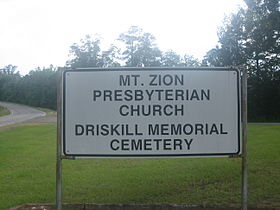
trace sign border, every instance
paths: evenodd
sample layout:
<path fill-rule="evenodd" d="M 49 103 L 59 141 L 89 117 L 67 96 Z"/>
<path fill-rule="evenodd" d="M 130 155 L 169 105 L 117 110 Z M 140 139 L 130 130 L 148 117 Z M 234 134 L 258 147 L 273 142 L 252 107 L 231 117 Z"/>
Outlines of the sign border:
<path fill-rule="evenodd" d="M 125 67 L 119 68 L 75 68 L 63 70 L 62 75 L 62 135 L 62 148 L 63 156 L 68 157 L 81 157 L 104 158 L 134 158 L 132 157 L 138 158 L 142 158 L 173 157 L 216 157 L 233 156 L 241 154 L 241 147 L 240 126 L 241 120 L 240 89 L 240 71 L 235 68 L 216 68 L 218 67 L 213 68 L 209 67 L 201 68 L 195 68 L 173 67 L 145 67 L 139 68 L 137 67 L 133 68 Z M 131 71 L 129 72 L 138 71 L 150 71 L 148 70 L 159 71 L 177 71 L 181 70 L 186 71 L 235 71 L 237 74 L 237 100 L 238 118 L 237 122 L 238 142 L 238 150 L 234 153 L 210 153 L 188 154 L 129 154 L 69 154 L 66 152 L 65 127 L 66 116 L 65 115 L 66 111 L 65 98 L 66 93 L 66 82 L 65 75 L 69 72 L 92 72 L 115 71 Z"/>

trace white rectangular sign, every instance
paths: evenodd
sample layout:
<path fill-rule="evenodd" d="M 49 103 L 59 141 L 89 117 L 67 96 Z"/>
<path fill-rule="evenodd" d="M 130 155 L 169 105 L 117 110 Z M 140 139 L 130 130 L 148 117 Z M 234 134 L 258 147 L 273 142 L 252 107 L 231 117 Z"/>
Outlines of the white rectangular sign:
<path fill-rule="evenodd" d="M 193 69 L 171 68 L 149 68 L 129 69 L 125 68 L 104 70 L 100 69 L 84 70 L 65 70 L 63 76 L 63 154 L 67 156 L 114 157 L 200 156 L 223 156 L 236 155 L 240 153 L 240 90 L 239 86 L 240 74 L 237 69 Z"/>

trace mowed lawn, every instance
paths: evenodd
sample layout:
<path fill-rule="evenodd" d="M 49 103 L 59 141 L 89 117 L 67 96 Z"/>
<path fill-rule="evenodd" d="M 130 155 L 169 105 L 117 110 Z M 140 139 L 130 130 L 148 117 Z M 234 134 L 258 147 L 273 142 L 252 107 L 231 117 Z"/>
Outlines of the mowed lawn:
<path fill-rule="evenodd" d="M 205 205 L 238 205 L 240 201 L 241 173 L 241 158 L 195 158 L 167 159 L 91 159 L 63 160 L 63 202 L 70 203 L 129 203 L 154 204 L 159 203 Z M 39 125 L 27 125 L 14 128 L 0 130 L 0 210 L 26 203 L 55 203 L 55 170 L 56 148 L 56 124 L 41 124 Z M 280 206 L 280 125 L 249 125 L 248 153 L 249 159 L 249 205 L 260 206 Z"/>

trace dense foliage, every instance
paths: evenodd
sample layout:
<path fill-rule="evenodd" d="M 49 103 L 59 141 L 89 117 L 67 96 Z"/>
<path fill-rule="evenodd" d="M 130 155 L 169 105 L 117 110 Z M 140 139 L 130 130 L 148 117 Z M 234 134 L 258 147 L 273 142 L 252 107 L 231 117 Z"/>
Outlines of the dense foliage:
<path fill-rule="evenodd" d="M 90 35 L 86 35 L 84 39 L 81 39 L 79 44 L 75 43 L 70 47 L 70 55 L 71 59 L 66 62 L 67 66 L 74 68 L 101 67 L 101 68 L 112 67 L 118 67 L 122 66 L 129 67 L 152 67 L 169 66 L 167 67 L 182 66 L 197 67 L 202 64 L 192 56 L 186 54 L 182 57 L 172 50 L 165 52 L 161 51 L 157 46 L 155 37 L 151 34 L 145 32 L 140 28 L 136 26 L 132 26 L 125 32 L 119 35 L 118 42 L 118 47 L 112 44 L 108 50 L 102 51 L 100 45 L 101 42 L 100 37 L 91 37 Z"/>
<path fill-rule="evenodd" d="M 279 0 L 245 0 L 248 9 L 240 9 L 237 13 L 232 15 L 225 21 L 224 25 L 219 32 L 219 45 L 215 48 L 210 50 L 205 57 L 205 62 L 212 66 L 245 66 L 248 70 L 249 75 L 248 82 L 248 109 L 249 119 L 256 121 L 273 121 L 280 120 L 280 23 Z"/>
<path fill-rule="evenodd" d="M 171 50 L 164 52 L 159 49 L 156 44 L 156 39 L 152 34 L 145 32 L 140 28 L 136 26 L 132 26 L 125 32 L 120 34 L 116 44 L 112 44 L 108 49 L 103 51 L 101 48 L 101 38 L 97 36 L 93 37 L 88 35 L 81 39 L 79 43 L 74 43 L 70 48 L 70 57 L 66 64 L 67 67 L 76 68 L 99 67 L 99 68 L 116 67 L 124 66 L 129 67 L 188 67 L 211 66 L 219 67 L 222 66 L 245 66 L 248 70 L 248 107 L 249 119 L 252 121 L 276 121 L 280 119 L 280 23 L 279 0 L 244 0 L 248 8 L 240 8 L 238 12 L 226 18 L 223 25 L 218 32 L 219 42 L 217 46 L 209 51 L 205 56 L 203 62 L 189 55 L 182 56 Z M 9 65 L 0 70 L 0 100 L 5 101 L 17 102 L 34 106 L 38 106 L 56 109 L 56 84 L 58 76 L 57 69 L 52 66 L 48 68 L 38 69 L 30 71 L 28 75 L 24 76 L 20 76 L 15 66 Z"/>
<path fill-rule="evenodd" d="M 37 68 L 36 70 L 30 71 L 27 75 L 22 77 L 18 72 L 15 72 L 16 66 L 9 65 L 4 68 L 0 70 L 0 100 L 19 103 L 39 107 L 44 107 L 52 109 L 56 109 L 56 93 L 57 75 L 58 73 L 54 67 L 44 68 L 43 69 Z"/>

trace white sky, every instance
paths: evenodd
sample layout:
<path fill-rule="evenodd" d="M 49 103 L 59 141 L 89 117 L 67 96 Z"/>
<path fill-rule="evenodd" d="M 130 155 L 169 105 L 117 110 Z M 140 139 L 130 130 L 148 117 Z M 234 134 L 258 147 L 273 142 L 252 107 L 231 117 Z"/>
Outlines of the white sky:
<path fill-rule="evenodd" d="M 218 40 L 217 35 L 217 28 L 222 25 L 223 19 L 225 15 L 235 11 L 244 4 L 242 0 L 124 0 L 0 0 L 0 68 L 10 64 L 16 65 L 21 74 L 27 74 L 30 70 L 52 64 L 56 66 L 64 66 L 68 58 L 70 46 L 75 42 L 77 42 L 87 34 L 100 34 L 105 45 L 114 43 L 120 33 L 127 31 L 130 26 L 135 25 L 141 27 L 146 32 L 153 34 L 156 38 L 158 46 L 161 50 L 165 51 L 171 49 L 182 55 L 186 53 L 200 59 L 205 55 L 205 53 L 216 45 Z"/>

